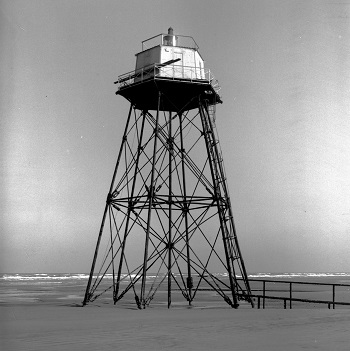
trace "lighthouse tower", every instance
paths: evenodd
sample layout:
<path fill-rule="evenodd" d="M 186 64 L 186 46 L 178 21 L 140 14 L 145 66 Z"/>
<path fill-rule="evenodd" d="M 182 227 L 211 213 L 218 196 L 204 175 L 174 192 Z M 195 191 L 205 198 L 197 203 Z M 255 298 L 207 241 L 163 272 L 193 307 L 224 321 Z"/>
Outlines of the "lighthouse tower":
<path fill-rule="evenodd" d="M 173 29 L 169 28 L 168 33 L 155 36 L 142 42 L 142 51 L 136 54 L 136 65 L 134 70 L 120 76 L 116 82 L 118 89 L 116 94 L 125 98 L 130 104 L 114 172 L 107 197 L 83 304 L 91 303 L 97 299 L 111 300 L 116 304 L 134 304 L 141 309 L 151 304 L 172 306 L 181 304 L 192 305 L 204 303 L 218 304 L 223 303 L 237 309 L 240 302 L 253 305 L 248 279 L 235 228 L 223 159 L 215 122 L 215 105 L 222 103 L 219 93 L 220 85 L 206 66 L 193 38 L 174 34 Z"/>

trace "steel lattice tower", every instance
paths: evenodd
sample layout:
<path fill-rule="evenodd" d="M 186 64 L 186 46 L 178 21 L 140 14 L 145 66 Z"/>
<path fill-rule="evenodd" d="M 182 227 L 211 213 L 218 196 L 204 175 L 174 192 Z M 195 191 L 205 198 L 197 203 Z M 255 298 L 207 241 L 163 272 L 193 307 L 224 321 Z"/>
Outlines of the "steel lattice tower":
<path fill-rule="evenodd" d="M 136 70 L 118 77 L 118 94 L 122 96 L 131 103 L 122 140 L 104 211 L 83 305 L 103 297 L 112 298 L 115 304 L 121 299 L 135 301 L 138 308 L 145 308 L 157 296 L 160 302 L 170 307 L 172 303 L 183 301 L 191 305 L 193 300 L 201 294 L 217 298 L 237 309 L 239 300 L 245 300 L 253 306 L 247 274 L 237 238 L 222 156 L 215 124 L 215 105 L 222 102 L 218 93 L 219 85 L 209 70 L 205 69 L 195 41 L 191 37 L 175 36 L 170 28 L 167 34 L 161 34 L 143 42 L 142 51 L 137 55 Z"/>

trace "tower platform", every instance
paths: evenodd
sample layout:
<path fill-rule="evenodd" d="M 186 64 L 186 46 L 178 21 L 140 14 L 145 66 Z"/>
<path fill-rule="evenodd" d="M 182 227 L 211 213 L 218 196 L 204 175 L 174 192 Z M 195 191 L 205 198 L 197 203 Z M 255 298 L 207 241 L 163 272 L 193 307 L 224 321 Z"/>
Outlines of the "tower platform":
<path fill-rule="evenodd" d="M 218 82 L 214 79 L 190 79 L 171 77 L 167 77 L 152 75 L 149 77 L 145 74 L 146 78 L 142 78 L 137 79 L 136 73 L 130 73 L 120 76 L 116 83 L 119 83 L 119 88 L 116 94 L 124 97 L 139 110 L 158 110 L 158 97 L 160 91 L 166 98 L 162 99 L 161 106 L 159 106 L 159 110 L 164 111 L 181 112 L 197 108 L 199 103 L 198 96 L 204 97 L 210 106 L 222 102 L 215 85 Z"/>

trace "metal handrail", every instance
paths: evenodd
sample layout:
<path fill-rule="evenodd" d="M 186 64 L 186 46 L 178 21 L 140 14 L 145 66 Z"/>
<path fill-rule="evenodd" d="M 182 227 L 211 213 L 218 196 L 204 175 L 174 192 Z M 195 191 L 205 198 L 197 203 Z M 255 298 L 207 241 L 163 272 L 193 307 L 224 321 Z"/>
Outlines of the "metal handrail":
<path fill-rule="evenodd" d="M 115 83 L 119 83 L 119 89 L 123 88 L 135 83 L 141 83 L 147 80 L 155 78 L 169 79 L 174 80 L 191 81 L 202 82 L 208 84 L 208 83 L 212 84 L 215 91 L 219 91 L 220 89 L 217 81 L 211 73 L 210 69 L 206 69 L 198 67 L 191 66 L 175 65 L 171 65 L 165 66 L 161 64 L 152 64 L 143 68 L 120 75 Z"/>
<path fill-rule="evenodd" d="M 155 46 L 162 45 L 163 45 L 164 41 L 164 37 L 166 37 L 170 35 L 168 34 L 162 33 L 157 35 L 156 35 L 143 41 L 142 42 L 142 51 L 148 50 L 149 49 Z M 175 34 L 177 35 L 173 35 L 179 43 L 176 47 L 181 47 L 194 49 L 198 51 L 199 47 L 195 41 L 193 37 L 190 36 L 180 35 Z"/>
<path fill-rule="evenodd" d="M 289 308 L 292 308 L 292 301 L 300 302 L 313 303 L 328 304 L 328 308 L 335 307 L 335 305 L 350 305 L 350 302 L 340 301 L 336 301 L 335 297 L 336 295 L 336 286 L 349 287 L 350 289 L 350 284 L 334 283 L 311 282 L 299 281 L 293 281 L 265 279 L 249 279 L 250 282 L 262 282 L 262 295 L 257 294 L 253 294 L 250 296 L 258 299 L 257 307 L 260 308 L 260 300 L 262 300 L 262 308 L 265 308 L 265 299 L 284 300 L 284 308 L 286 308 L 287 301 L 289 301 Z M 297 298 L 292 296 L 293 291 L 292 284 L 301 285 L 326 286 L 332 286 L 332 301 L 326 300 L 307 299 Z M 289 297 L 285 296 L 274 296 L 266 295 L 266 283 L 283 284 L 289 284 Z M 236 279 L 240 280 L 243 278 L 238 278 Z"/>

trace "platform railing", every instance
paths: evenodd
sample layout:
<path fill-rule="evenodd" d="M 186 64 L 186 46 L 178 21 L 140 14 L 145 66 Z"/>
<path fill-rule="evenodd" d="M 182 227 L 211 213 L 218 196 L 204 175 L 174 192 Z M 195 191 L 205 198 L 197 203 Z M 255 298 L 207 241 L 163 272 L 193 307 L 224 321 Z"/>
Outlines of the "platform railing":
<path fill-rule="evenodd" d="M 265 308 L 267 300 L 281 300 L 285 309 L 286 309 L 288 304 L 290 309 L 292 309 L 293 302 L 323 304 L 327 304 L 329 309 L 331 308 L 335 309 L 335 305 L 344 306 L 350 306 L 350 284 L 332 283 L 309 282 L 301 281 L 292 281 L 261 279 L 249 279 L 250 284 L 253 292 L 256 291 L 261 292 L 261 294 L 251 294 L 251 298 L 255 298 L 256 302 L 255 304 L 258 309 Z M 304 298 L 295 296 L 298 294 L 313 294 L 311 293 L 318 294 L 316 293 L 322 294 L 331 295 L 331 299 Z M 305 290 L 295 289 L 296 285 L 302 286 L 329 287 L 329 291 Z M 340 293 L 340 289 L 343 289 L 341 293 L 346 293 L 349 301 L 341 301 L 337 300 L 337 292 Z M 276 289 L 280 284 L 285 287 L 281 289 Z M 270 294 L 271 292 L 278 293 L 279 297 L 274 294 Z"/>
<path fill-rule="evenodd" d="M 164 66 L 164 64 L 153 64 L 143 68 L 120 75 L 115 83 L 119 84 L 118 88 L 122 89 L 136 83 L 141 83 L 147 80 L 160 78 L 161 79 L 175 80 L 179 81 L 194 82 L 199 83 L 212 84 L 214 89 L 218 91 L 219 89 L 218 81 L 214 77 L 210 70 L 198 67 L 178 65 L 168 65 Z"/>

